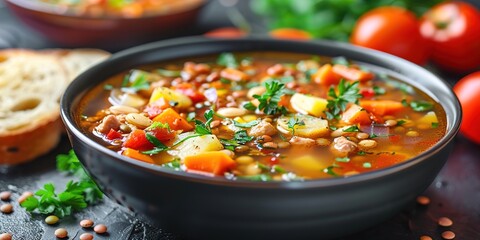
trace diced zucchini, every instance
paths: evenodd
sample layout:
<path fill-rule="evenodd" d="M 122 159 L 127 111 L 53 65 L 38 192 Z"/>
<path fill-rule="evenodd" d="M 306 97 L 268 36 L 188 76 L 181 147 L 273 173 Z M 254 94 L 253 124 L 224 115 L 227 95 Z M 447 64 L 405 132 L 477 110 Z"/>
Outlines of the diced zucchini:
<path fill-rule="evenodd" d="M 317 117 L 321 116 L 323 112 L 326 108 L 328 103 L 326 99 L 321 98 L 298 93 L 295 93 L 292 97 L 290 101 L 292 108 L 299 113 L 304 114 L 309 114 Z"/>
<path fill-rule="evenodd" d="M 149 105 L 162 98 L 163 98 L 168 102 L 174 107 L 178 109 L 184 109 L 188 108 L 192 105 L 192 101 L 191 100 L 188 96 L 165 87 L 157 87 L 159 88 L 155 88 L 153 92 L 149 101 Z"/>

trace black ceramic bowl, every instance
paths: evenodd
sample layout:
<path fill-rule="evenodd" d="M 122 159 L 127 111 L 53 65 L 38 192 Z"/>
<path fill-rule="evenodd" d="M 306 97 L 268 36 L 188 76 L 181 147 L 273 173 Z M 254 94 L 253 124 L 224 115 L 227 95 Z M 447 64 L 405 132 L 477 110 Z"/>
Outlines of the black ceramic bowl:
<path fill-rule="evenodd" d="M 120 52 L 78 77 L 67 89 L 61 103 L 61 113 L 74 149 L 83 165 L 107 195 L 122 204 L 150 218 L 165 227 L 191 239 L 321 239 L 347 235 L 375 225 L 393 216 L 427 188 L 446 161 L 452 146 L 451 142 L 458 130 L 461 118 L 460 105 L 453 93 L 446 83 L 423 68 L 391 55 L 334 42 L 302 42 L 255 38 L 231 40 L 216 40 L 200 38 L 184 38 L 144 45 Z M 122 71 L 142 65 L 173 59 L 225 52 L 226 51 L 281 51 L 346 57 L 356 61 L 377 66 L 377 70 L 388 72 L 422 90 L 442 105 L 447 115 L 447 131 L 444 137 L 432 148 L 417 157 L 392 167 L 346 178 L 323 179 L 300 182 L 259 182 L 231 181 L 221 178 L 213 178 L 166 169 L 124 157 L 100 145 L 86 136 L 77 123 L 79 101 L 85 92 L 109 77 Z"/>

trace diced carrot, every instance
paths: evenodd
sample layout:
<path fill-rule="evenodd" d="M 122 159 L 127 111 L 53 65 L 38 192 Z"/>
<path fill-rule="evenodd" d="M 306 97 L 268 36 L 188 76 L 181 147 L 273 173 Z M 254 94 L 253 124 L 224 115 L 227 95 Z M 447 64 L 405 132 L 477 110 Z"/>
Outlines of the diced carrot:
<path fill-rule="evenodd" d="M 168 123 L 171 129 L 175 130 L 179 130 L 188 131 L 192 130 L 194 127 L 191 125 L 182 117 L 174 110 L 171 108 L 167 108 L 160 114 L 153 119 L 153 121 L 164 123 Z"/>
<path fill-rule="evenodd" d="M 126 148 L 122 153 L 122 155 L 135 159 L 141 161 L 148 163 L 154 163 L 154 160 L 149 156 L 141 153 L 137 150 L 129 148 Z"/>
<path fill-rule="evenodd" d="M 334 85 L 338 84 L 341 78 L 339 75 L 334 72 L 333 73 L 332 65 L 330 64 L 325 64 L 316 71 L 311 77 L 311 78 L 315 83 L 327 86 Z"/>
<path fill-rule="evenodd" d="M 334 73 L 335 73 L 348 80 L 353 81 L 358 81 L 363 82 L 371 80 L 375 77 L 373 73 L 354 68 L 343 65 L 337 64 L 335 64 L 332 69 Z"/>
<path fill-rule="evenodd" d="M 396 113 L 400 111 L 405 107 L 402 103 L 398 101 L 388 100 L 364 100 L 360 101 L 360 106 L 370 112 L 376 115 L 382 116 Z"/>
<path fill-rule="evenodd" d="M 356 104 L 351 104 L 348 108 L 342 115 L 342 121 L 343 121 L 350 124 L 369 124 L 373 121 L 370 118 L 370 114 L 364 109 L 360 106 Z"/>
<path fill-rule="evenodd" d="M 190 156 L 185 157 L 184 162 L 185 165 L 188 170 L 199 171 L 203 172 L 212 173 L 215 175 L 222 175 L 228 170 L 234 167 L 236 163 L 232 158 L 223 152 L 217 151 L 213 151 L 209 152 L 205 152 Z"/>

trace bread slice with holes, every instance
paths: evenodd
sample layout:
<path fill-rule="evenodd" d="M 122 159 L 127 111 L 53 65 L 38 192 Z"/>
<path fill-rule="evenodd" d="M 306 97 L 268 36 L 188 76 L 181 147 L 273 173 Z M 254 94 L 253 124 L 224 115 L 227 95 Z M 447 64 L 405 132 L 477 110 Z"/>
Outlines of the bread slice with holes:
<path fill-rule="evenodd" d="M 59 101 L 65 89 L 74 77 L 92 65 L 108 57 L 108 53 L 100 51 L 94 56 L 90 51 L 80 50 L 58 50 L 38 51 L 22 49 L 0 50 L 0 165 L 13 165 L 29 161 L 52 150 L 59 142 L 63 128 L 59 115 Z"/>

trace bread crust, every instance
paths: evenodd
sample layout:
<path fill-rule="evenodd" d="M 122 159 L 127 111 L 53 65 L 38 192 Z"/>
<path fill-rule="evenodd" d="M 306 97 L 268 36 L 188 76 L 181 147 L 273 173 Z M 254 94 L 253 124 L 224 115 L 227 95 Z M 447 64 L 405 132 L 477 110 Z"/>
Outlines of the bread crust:
<path fill-rule="evenodd" d="M 80 73 L 92 65 L 108 57 L 109 53 L 101 50 L 91 49 L 53 49 L 40 51 L 25 49 L 8 49 L 0 51 L 0 165 L 13 165 L 27 162 L 47 153 L 56 147 L 64 130 L 63 124 L 60 118 L 59 100 L 67 85 Z"/>

